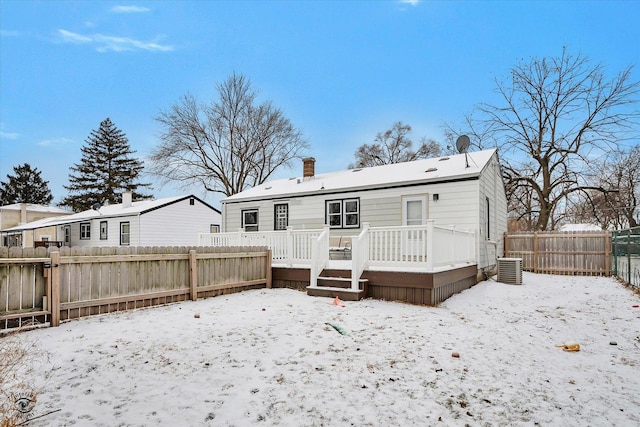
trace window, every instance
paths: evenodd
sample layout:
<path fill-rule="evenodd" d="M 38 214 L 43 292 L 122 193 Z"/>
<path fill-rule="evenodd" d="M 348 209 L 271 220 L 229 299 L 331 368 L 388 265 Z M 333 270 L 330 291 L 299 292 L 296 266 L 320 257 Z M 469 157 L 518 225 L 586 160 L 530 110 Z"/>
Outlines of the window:
<path fill-rule="evenodd" d="M 83 240 L 90 240 L 91 236 L 91 223 L 81 223 L 80 226 L 80 239 Z"/>
<path fill-rule="evenodd" d="M 130 223 L 128 222 L 121 222 L 120 225 L 120 245 L 127 246 L 130 244 Z"/>
<path fill-rule="evenodd" d="M 250 210 L 246 210 L 242 211 L 242 227 L 246 232 L 253 231 L 258 231 L 258 209 L 252 209 Z"/>
<path fill-rule="evenodd" d="M 332 228 L 359 228 L 359 199 L 330 200 L 326 202 L 326 223 Z"/>
<path fill-rule="evenodd" d="M 108 225 L 107 221 L 101 221 L 100 224 L 100 240 L 107 240 L 108 238 Z"/>
<path fill-rule="evenodd" d="M 490 201 L 488 197 L 486 199 L 486 240 L 490 240 L 490 213 Z"/>
<path fill-rule="evenodd" d="M 71 245 L 70 244 L 70 237 L 71 231 L 70 226 L 64 226 L 63 228 L 64 240 L 64 244 L 67 246 Z"/>
<path fill-rule="evenodd" d="M 195 200 L 194 198 L 190 198 L 189 203 L 192 206 L 196 205 L 195 204 Z"/>
<path fill-rule="evenodd" d="M 220 231 L 220 226 L 216 224 L 210 224 L 210 233 L 219 233 Z"/>
<path fill-rule="evenodd" d="M 274 207 L 274 230 L 286 230 L 288 223 L 288 204 L 275 204 Z"/>
<path fill-rule="evenodd" d="M 427 196 L 422 195 L 420 196 L 402 196 L 402 214 L 403 220 L 402 224 L 409 226 L 425 224 L 426 218 L 426 214 Z"/>

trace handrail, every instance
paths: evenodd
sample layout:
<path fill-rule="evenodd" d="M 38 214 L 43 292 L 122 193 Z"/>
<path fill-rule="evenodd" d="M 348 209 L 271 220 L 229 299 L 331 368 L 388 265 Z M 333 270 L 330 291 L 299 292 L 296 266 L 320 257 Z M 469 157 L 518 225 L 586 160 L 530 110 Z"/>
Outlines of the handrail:
<path fill-rule="evenodd" d="M 360 277 L 368 265 L 369 261 L 369 223 L 363 223 L 363 228 L 360 234 L 356 237 L 352 239 L 352 262 L 351 285 L 352 290 L 359 290 L 359 281 Z"/>
<path fill-rule="evenodd" d="M 328 225 L 325 225 L 322 232 L 320 234 L 312 243 L 311 250 L 310 283 L 310 287 L 314 288 L 317 287 L 317 281 L 319 276 L 328 263 L 329 255 L 329 237 L 330 233 Z"/>

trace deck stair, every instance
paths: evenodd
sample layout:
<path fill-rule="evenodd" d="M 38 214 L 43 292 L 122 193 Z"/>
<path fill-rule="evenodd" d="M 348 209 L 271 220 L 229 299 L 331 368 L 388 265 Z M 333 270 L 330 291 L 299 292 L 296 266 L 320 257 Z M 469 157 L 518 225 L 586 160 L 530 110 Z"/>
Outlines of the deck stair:
<path fill-rule="evenodd" d="M 313 288 L 311 286 L 307 287 L 307 295 L 312 296 L 330 297 L 333 298 L 338 297 L 344 301 L 357 301 L 364 298 L 366 294 L 366 288 L 368 283 L 368 279 L 359 279 L 359 289 L 355 290 L 351 288 L 351 270 L 334 270 L 324 269 L 318 278 L 317 287 Z"/>

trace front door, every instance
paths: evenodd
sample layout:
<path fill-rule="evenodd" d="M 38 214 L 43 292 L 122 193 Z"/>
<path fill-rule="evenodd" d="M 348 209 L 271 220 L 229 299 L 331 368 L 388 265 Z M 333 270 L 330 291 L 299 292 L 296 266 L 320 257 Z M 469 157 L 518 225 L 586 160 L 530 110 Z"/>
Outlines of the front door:
<path fill-rule="evenodd" d="M 426 232 L 423 230 L 405 230 L 402 234 L 401 245 L 402 243 L 402 252 L 403 258 L 407 261 L 424 261 L 426 256 Z M 403 215 L 402 226 L 413 226 L 426 224 L 427 208 L 426 210 L 427 196 L 424 196 L 408 196 L 402 198 L 402 211 Z"/>

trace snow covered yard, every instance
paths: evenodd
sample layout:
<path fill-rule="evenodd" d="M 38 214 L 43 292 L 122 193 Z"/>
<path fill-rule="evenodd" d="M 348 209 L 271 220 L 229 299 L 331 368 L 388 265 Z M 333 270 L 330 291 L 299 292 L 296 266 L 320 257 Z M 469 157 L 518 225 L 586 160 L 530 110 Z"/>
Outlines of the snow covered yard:
<path fill-rule="evenodd" d="M 61 409 L 29 425 L 185 425 L 239 426 L 256 425 L 311 426 L 373 426 L 440 425 L 463 426 L 542 425 L 640 426 L 640 307 L 640 297 L 610 278 L 548 276 L 525 273 L 522 287 L 486 281 L 448 300 L 437 308 L 368 300 L 336 306 L 331 299 L 309 297 L 304 293 L 286 289 L 260 290 L 161 307 L 92 317 L 25 333 L 51 354 L 50 362 L 34 382 L 45 384 L 33 413 Z M 580 352 L 566 352 L 555 346 L 571 341 L 581 344 Z M 342 327 L 349 335 L 341 335 L 326 322 Z"/>

